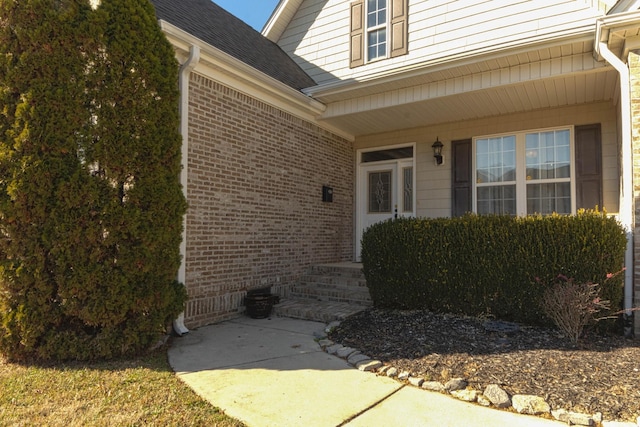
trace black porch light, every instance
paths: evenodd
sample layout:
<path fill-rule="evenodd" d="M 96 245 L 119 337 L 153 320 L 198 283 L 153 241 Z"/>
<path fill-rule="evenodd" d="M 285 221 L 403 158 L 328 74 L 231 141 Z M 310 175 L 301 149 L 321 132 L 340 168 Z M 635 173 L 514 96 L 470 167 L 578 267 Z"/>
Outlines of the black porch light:
<path fill-rule="evenodd" d="M 443 146 L 444 146 L 442 142 L 441 143 L 437 137 L 436 140 L 433 144 L 432 147 L 434 151 L 434 156 L 436 164 L 437 165 L 442 165 L 444 160 L 443 157 L 442 152 Z"/>

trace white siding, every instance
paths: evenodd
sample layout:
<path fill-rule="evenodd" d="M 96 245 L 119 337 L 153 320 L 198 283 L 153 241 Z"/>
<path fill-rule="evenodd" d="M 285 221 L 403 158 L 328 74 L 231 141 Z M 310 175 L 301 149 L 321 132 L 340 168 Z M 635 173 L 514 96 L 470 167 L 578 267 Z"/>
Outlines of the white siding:
<path fill-rule="evenodd" d="M 399 67 L 426 62 L 439 62 L 451 56 L 465 55 L 501 47 L 513 47 L 536 40 L 541 40 L 552 33 L 568 31 L 575 28 L 588 29 L 595 26 L 595 18 L 603 13 L 593 6 L 591 1 L 571 0 L 409 0 L 409 54 L 395 58 L 378 61 L 353 69 L 349 69 L 349 10 L 350 0 L 304 0 L 278 42 L 283 49 L 298 61 L 302 68 L 314 78 L 318 84 L 347 79 L 358 79 Z"/>

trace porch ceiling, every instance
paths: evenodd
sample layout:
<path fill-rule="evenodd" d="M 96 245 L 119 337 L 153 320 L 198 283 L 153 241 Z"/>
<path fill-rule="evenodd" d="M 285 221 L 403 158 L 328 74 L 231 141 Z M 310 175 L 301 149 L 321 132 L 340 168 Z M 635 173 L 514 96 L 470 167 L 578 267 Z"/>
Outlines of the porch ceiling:
<path fill-rule="evenodd" d="M 320 119 L 351 134 L 356 136 L 472 119 L 594 102 L 615 100 L 618 86 L 618 74 L 613 68 L 593 58 L 593 42 L 587 39 L 566 44 L 487 58 L 439 64 L 369 81 L 345 83 L 332 88 L 317 88 L 306 91 L 328 107 Z"/>

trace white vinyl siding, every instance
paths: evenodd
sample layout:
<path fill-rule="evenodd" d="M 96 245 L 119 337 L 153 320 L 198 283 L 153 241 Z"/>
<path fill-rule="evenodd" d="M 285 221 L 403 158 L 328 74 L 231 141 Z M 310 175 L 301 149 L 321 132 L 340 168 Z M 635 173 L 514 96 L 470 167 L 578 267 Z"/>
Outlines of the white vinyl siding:
<path fill-rule="evenodd" d="M 349 54 L 350 2 L 342 0 L 305 0 L 277 42 L 283 49 L 298 61 L 301 67 L 319 84 L 352 78 L 361 78 L 369 74 L 384 72 L 398 67 L 430 61 L 436 62 L 452 56 L 490 49 L 496 46 L 513 47 L 543 38 L 550 34 L 578 27 L 592 30 L 595 17 L 600 17 L 602 13 L 585 2 L 573 0 L 528 1 L 502 0 L 428 1 L 408 0 L 408 54 L 354 68 L 349 68 Z"/>

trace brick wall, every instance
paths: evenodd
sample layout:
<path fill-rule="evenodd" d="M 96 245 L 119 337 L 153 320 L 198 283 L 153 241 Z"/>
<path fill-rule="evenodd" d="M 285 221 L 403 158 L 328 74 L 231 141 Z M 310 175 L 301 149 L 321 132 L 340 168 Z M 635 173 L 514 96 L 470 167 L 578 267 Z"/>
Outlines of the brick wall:
<path fill-rule="evenodd" d="M 629 65 L 631 72 L 631 100 L 633 156 L 634 206 L 640 206 L 640 58 L 635 53 L 630 53 L 629 58 Z M 635 207 L 635 227 L 633 232 L 634 238 L 634 269 L 633 274 L 634 288 L 633 307 L 640 307 L 640 211 Z M 640 338 L 640 312 L 634 312 L 634 321 L 635 336 Z"/>
<path fill-rule="evenodd" d="M 354 166 L 355 162 L 353 144 L 314 125 L 192 72 L 190 85 L 188 164 L 186 282 L 189 298 L 185 312 L 185 320 L 188 327 L 197 327 L 237 316 L 246 290 L 268 286 L 276 293 L 286 294 L 288 285 L 294 281 L 313 263 L 348 261 L 353 259 Z M 332 186 L 334 190 L 333 203 L 322 202 L 322 185 Z"/>

